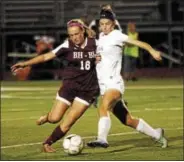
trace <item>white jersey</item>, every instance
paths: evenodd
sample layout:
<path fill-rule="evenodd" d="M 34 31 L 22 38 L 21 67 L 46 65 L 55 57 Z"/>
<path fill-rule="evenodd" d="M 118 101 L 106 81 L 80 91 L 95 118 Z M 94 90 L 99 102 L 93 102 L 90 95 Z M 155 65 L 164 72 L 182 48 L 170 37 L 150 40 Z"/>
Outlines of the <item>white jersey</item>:
<path fill-rule="evenodd" d="M 96 66 L 99 82 L 104 82 L 110 78 L 121 78 L 121 73 L 120 75 L 122 63 L 122 47 L 124 43 L 128 38 L 128 36 L 122 33 L 118 30 L 113 30 L 113 31 L 108 34 L 109 35 L 104 35 L 104 33 L 100 33 L 99 41 L 98 42 L 97 53 L 101 55 L 101 62 L 96 65 L 98 66 Z"/>

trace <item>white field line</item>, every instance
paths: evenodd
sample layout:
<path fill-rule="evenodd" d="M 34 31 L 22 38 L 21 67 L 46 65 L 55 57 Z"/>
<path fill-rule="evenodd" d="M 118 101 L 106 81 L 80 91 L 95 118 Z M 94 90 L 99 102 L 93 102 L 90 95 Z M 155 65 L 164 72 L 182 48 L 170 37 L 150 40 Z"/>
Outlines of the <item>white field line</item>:
<path fill-rule="evenodd" d="M 1 87 L 1 92 L 6 91 L 51 91 L 56 90 L 59 88 L 57 87 L 31 87 L 33 88 L 29 87 Z M 129 86 L 124 89 L 173 89 L 177 88 L 178 89 L 183 88 L 183 85 L 152 85 L 142 86 L 136 85 L 138 86 Z"/>
<path fill-rule="evenodd" d="M 160 109 L 162 108 L 156 109 L 146 108 L 142 110 L 134 110 L 130 111 L 131 113 L 134 112 L 132 113 L 141 112 L 145 111 L 143 112 L 152 111 L 167 111 L 165 110 L 170 111 L 174 111 L 183 110 L 183 109 L 179 107 L 174 107 L 176 108 L 164 108 Z M 21 118 L 7 119 L 1 119 L 1 122 L 12 121 L 23 120 L 36 119 L 40 117 L 36 116 L 38 117 L 34 116 L 33 117 Z M 25 111 L 27 109 L 23 109 L 21 110 L 21 109 L 17 109 L 17 111 Z M 12 109 L 14 110 L 10 110 L 12 111 L 16 111 L 16 109 Z"/>
<path fill-rule="evenodd" d="M 10 121 L 24 120 L 37 119 L 40 117 L 33 116 L 31 117 L 24 118 L 26 117 L 19 118 L 9 119 L 1 119 L 1 122 Z"/>
<path fill-rule="evenodd" d="M 160 108 L 156 109 L 152 108 L 154 109 L 149 108 L 145 108 L 141 110 L 133 110 L 129 112 L 131 112 L 135 113 L 136 112 L 141 112 L 145 111 L 143 112 L 149 111 L 147 112 L 152 111 L 173 111 L 184 110 L 180 107 L 177 107 L 173 108 Z"/>
<path fill-rule="evenodd" d="M 31 87 L 33 88 L 29 87 L 1 87 L 1 92 L 6 91 L 44 91 L 55 90 L 58 88 L 56 87 Z"/>
<path fill-rule="evenodd" d="M 31 109 L 19 108 L 12 108 L 14 109 L 10 109 L 5 111 L 1 110 L 1 112 L 11 112 L 14 111 L 12 112 L 16 111 L 21 112 L 25 111 L 29 111 Z"/>
<path fill-rule="evenodd" d="M 35 143 L 28 143 L 15 145 L 3 146 L 1 146 L 1 149 L 13 148 L 25 146 L 29 146 L 42 144 L 42 142 L 37 142 Z M 134 131 L 130 132 L 118 133 L 107 135 L 110 136 L 118 136 L 122 135 L 123 136 L 124 135 L 137 134 L 140 132 Z M 179 127 L 177 128 L 170 128 L 164 129 L 168 131 L 177 130 L 182 130 L 184 129 Z M 84 137 L 81 138 L 85 139 L 89 139 L 97 137 L 95 136 L 88 136 Z M 62 141 L 61 139 L 60 141 Z"/>
<path fill-rule="evenodd" d="M 2 99 L 27 99 L 25 100 L 30 99 L 36 100 L 39 99 L 37 100 L 41 99 L 45 99 L 48 98 L 46 99 L 50 98 L 48 99 L 54 98 L 52 94 L 52 96 L 19 96 L 7 95 L 3 95 L 2 93 L 1 98 Z"/>

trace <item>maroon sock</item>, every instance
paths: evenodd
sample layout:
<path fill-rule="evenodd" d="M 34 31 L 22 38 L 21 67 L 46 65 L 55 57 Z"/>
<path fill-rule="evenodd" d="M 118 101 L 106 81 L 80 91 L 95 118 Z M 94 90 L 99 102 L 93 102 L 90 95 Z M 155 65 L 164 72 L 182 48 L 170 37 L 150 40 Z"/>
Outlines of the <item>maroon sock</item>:
<path fill-rule="evenodd" d="M 57 141 L 58 140 L 62 138 L 66 133 L 65 133 L 61 130 L 60 126 L 57 126 L 50 136 L 49 136 L 43 144 L 46 144 L 51 145 Z"/>

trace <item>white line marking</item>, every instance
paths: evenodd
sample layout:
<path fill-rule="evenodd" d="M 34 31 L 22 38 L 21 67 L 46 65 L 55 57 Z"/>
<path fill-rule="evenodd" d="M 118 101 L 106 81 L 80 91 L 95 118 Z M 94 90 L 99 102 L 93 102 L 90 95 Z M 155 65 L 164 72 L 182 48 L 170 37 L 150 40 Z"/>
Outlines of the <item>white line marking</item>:
<path fill-rule="evenodd" d="M 178 123 L 178 119 L 181 123 L 181 120 L 183 124 L 183 119 L 184 117 L 183 116 L 177 117 L 179 116 L 168 116 L 161 118 L 164 119 L 171 121 L 172 120 L 177 120 Z"/>
<path fill-rule="evenodd" d="M 146 108 L 142 110 L 135 110 L 129 111 L 135 113 L 136 112 L 151 111 L 167 111 L 165 110 L 169 111 L 173 111 L 184 110 L 182 108 L 178 107 L 174 108 L 168 108 L 156 109 Z M 39 117 L 32 116 L 34 117 L 21 118 L 7 119 L 1 119 L 1 122 L 8 121 L 25 120 L 28 119 L 28 120 L 31 119 L 36 119 L 40 117 L 38 116 Z M 26 109 L 12 109 L 10 111 L 20 111 L 18 112 L 23 111 L 28 110 Z M 7 112 L 8 112 L 8 111 L 4 111 Z"/>
<path fill-rule="evenodd" d="M 47 98 L 51 99 L 55 97 L 51 96 L 32 96 L 34 97 L 30 96 L 17 96 L 7 95 L 3 95 L 2 93 L 1 98 L 4 99 L 34 99 L 32 100 L 40 99 L 44 99 L 46 98 L 49 99 Z"/>
<path fill-rule="evenodd" d="M 158 111 L 163 111 L 168 110 L 166 111 L 170 110 L 173 111 L 177 110 L 175 111 L 180 110 L 184 110 L 180 107 L 177 107 L 173 108 L 167 108 L 165 109 L 161 108 L 157 109 L 145 108 L 145 111 L 155 111 L 153 110 Z"/>
<path fill-rule="evenodd" d="M 16 147 L 29 146 L 42 144 L 42 142 L 38 142 L 34 143 L 29 143 L 25 144 L 27 143 L 23 144 L 14 145 L 6 146 L 2 146 L 1 149 L 14 148 Z M 128 135 L 133 134 L 137 134 L 140 132 L 136 132 L 135 131 L 131 132 L 118 133 L 107 135 L 109 136 L 113 136 Z M 167 131 L 172 130 L 170 131 L 175 130 L 183 130 L 183 128 L 179 128 L 181 127 L 177 128 L 168 128 L 164 130 L 169 130 Z M 83 139 L 89 139 L 97 137 L 95 136 L 85 136 L 87 137 L 83 137 Z M 62 141 L 61 139 L 60 141 Z"/>
<path fill-rule="evenodd" d="M 11 95 L 7 95 L 1 94 L 1 98 L 11 98 L 12 96 Z"/>
<path fill-rule="evenodd" d="M 26 87 L 1 87 L 1 91 L 3 92 L 4 91 L 46 91 L 55 90 L 58 88 L 54 87 L 32 87 L 34 88 Z"/>
<path fill-rule="evenodd" d="M 173 111 L 184 110 L 180 107 L 177 107 L 173 108 L 161 108 L 157 109 L 145 108 L 141 110 L 132 110 L 129 112 L 137 112 L 150 111 Z"/>
<path fill-rule="evenodd" d="M 18 111 L 18 112 L 23 111 L 27 111 L 31 109 L 18 108 L 17 109 L 13 108 L 14 109 L 9 109 L 5 111 L 1 110 L 1 112 L 5 112 Z"/>
<path fill-rule="evenodd" d="M 40 117 L 34 117 L 36 116 L 33 117 L 21 118 L 7 119 L 1 119 L 1 122 L 10 121 L 24 120 L 29 119 L 27 120 L 32 119 L 38 119 Z"/>
<path fill-rule="evenodd" d="M 183 85 L 154 85 L 142 86 L 136 85 L 138 86 L 129 86 L 124 88 L 127 89 L 154 89 L 152 90 L 157 89 L 178 89 L 183 88 Z"/>
<path fill-rule="evenodd" d="M 1 91 L 51 91 L 56 90 L 59 88 L 57 87 L 33 87 L 35 88 L 27 87 L 1 87 Z M 140 85 L 136 86 L 129 86 L 124 89 L 174 89 L 176 88 L 179 89 L 184 87 L 181 85 L 153 85 L 143 86 Z"/>

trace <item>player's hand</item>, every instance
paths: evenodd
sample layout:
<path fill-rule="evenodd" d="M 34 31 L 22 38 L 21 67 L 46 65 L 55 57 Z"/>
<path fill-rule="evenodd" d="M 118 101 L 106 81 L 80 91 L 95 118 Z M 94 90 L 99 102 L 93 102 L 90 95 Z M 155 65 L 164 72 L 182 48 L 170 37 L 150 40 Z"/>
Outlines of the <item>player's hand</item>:
<path fill-rule="evenodd" d="M 98 54 L 96 56 L 96 61 L 95 62 L 96 64 L 100 62 L 101 60 L 101 56 L 102 55 Z"/>
<path fill-rule="evenodd" d="M 161 52 L 153 49 L 151 50 L 150 51 L 151 56 L 152 55 L 155 60 L 160 61 L 162 60 L 160 53 Z"/>
<path fill-rule="evenodd" d="M 16 73 L 17 70 L 21 68 L 24 68 L 26 66 L 24 62 L 20 62 L 15 64 L 11 67 L 11 71 L 14 73 Z"/>

